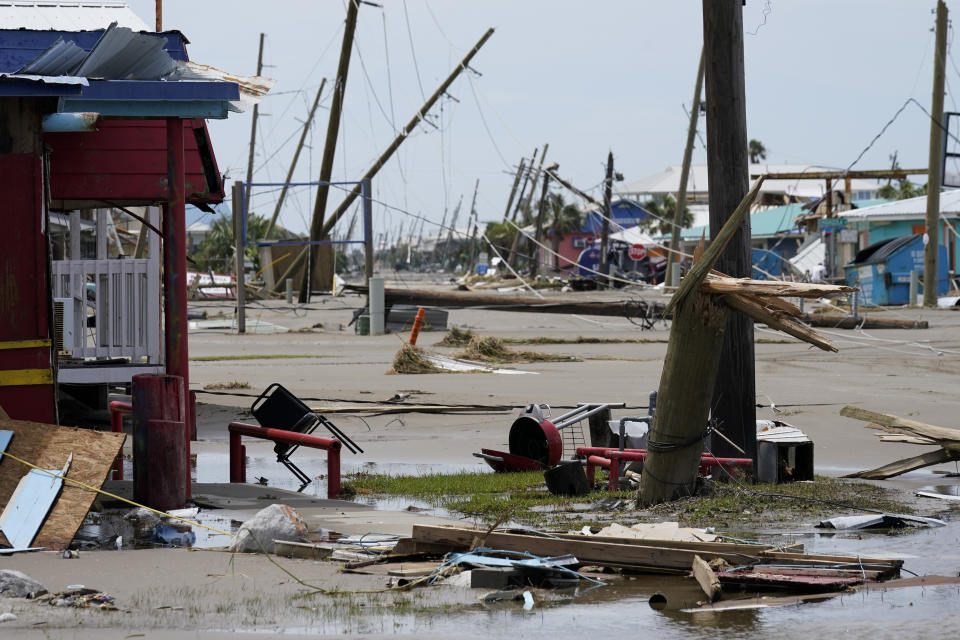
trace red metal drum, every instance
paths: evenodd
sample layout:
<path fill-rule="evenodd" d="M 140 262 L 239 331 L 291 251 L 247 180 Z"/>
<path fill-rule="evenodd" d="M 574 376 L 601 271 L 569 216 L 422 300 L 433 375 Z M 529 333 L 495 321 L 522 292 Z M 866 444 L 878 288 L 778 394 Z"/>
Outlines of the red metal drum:
<path fill-rule="evenodd" d="M 552 422 L 544 418 L 538 421 L 530 412 L 526 412 L 513 422 L 509 434 L 509 452 L 514 455 L 521 456 L 535 460 L 548 467 L 554 466 L 561 458 L 563 449 L 562 440 L 559 432 Z"/>

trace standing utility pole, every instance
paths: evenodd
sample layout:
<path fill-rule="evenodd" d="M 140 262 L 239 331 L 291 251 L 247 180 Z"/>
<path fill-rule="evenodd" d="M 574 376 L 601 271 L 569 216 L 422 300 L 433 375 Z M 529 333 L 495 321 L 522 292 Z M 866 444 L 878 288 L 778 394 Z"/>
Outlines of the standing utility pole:
<path fill-rule="evenodd" d="M 348 0 L 348 8 L 337 73 L 332 99 L 319 178 L 319 182 L 310 231 L 310 241 L 320 241 L 327 234 L 323 233 L 325 210 L 329 189 L 328 183 L 331 177 L 345 90 L 358 14 L 359 0 Z M 309 246 L 312 258 L 303 276 L 298 300 L 302 303 L 309 300 L 310 265 L 315 264 L 319 258 L 318 246 Z"/>
<path fill-rule="evenodd" d="M 536 160 L 538 149 L 535 149 L 530 161 L 528 165 L 521 184 L 512 216 L 511 220 L 516 223 L 518 214 L 524 201 L 524 197 L 527 185 L 530 181 L 530 178 L 533 173 L 533 166 Z"/>
<path fill-rule="evenodd" d="M 289 184 L 292 180 L 299 157 L 301 151 L 304 145 L 307 134 L 314 118 L 315 112 L 318 107 L 321 96 L 327 80 L 324 78 L 321 83 L 316 95 L 315 100 L 310 110 L 307 120 L 304 122 L 303 129 L 280 194 L 266 231 L 264 235 L 264 239 L 268 239 L 273 230 L 287 193 Z"/>
<path fill-rule="evenodd" d="M 742 4 L 738 1 L 702 0 L 703 18 L 705 77 L 707 108 L 707 145 L 709 189 L 710 234 L 713 239 L 748 191 L 748 149 L 746 123 Z M 742 313 L 731 313 L 728 318 L 713 396 L 712 413 L 718 429 L 746 453 L 742 454 L 719 438 L 712 438 L 712 451 L 719 457 L 752 457 L 756 469 L 756 426 L 753 321 Z M 750 218 L 748 214 L 716 262 L 716 270 L 734 277 L 749 277 L 751 273 Z"/>
<path fill-rule="evenodd" d="M 666 285 L 676 287 L 679 283 L 673 281 L 673 269 L 668 266 L 679 259 L 680 236 L 683 213 L 686 207 L 687 186 L 700 107 L 700 98 L 702 89 L 704 72 L 704 53 L 702 48 L 696 79 L 694 96 L 691 105 L 691 110 L 687 138 L 684 153 L 679 186 L 669 248 L 668 265 L 666 272 Z"/>
<path fill-rule="evenodd" d="M 930 129 L 930 141 L 928 171 L 925 244 L 924 255 L 923 302 L 926 307 L 937 307 L 939 235 L 939 215 L 943 152 L 943 111 L 947 25 L 948 10 L 943 0 L 938 0 L 936 16 L 936 41 Z"/>
<path fill-rule="evenodd" d="M 255 149 L 256 133 L 259 114 L 259 106 L 257 103 L 253 109 L 247 171 L 245 185 L 248 191 L 253 178 L 253 172 Z M 261 33 L 259 39 L 259 44 L 257 66 L 257 76 L 261 76 L 263 64 L 263 51 L 265 34 Z"/>
<path fill-rule="evenodd" d="M 535 240 L 537 243 L 542 243 L 543 220 L 547 204 L 548 188 L 550 177 L 550 171 L 544 172 L 544 177 L 536 224 Z M 533 248 L 533 258 L 531 263 L 530 274 L 531 279 L 536 278 L 538 272 L 541 254 L 540 249 L 540 245 L 536 244 Z"/>
<path fill-rule="evenodd" d="M 158 33 L 162 32 L 162 0 L 155 0 L 155 31 Z"/>
<path fill-rule="evenodd" d="M 232 189 L 232 202 L 235 242 L 237 323 L 238 334 L 245 334 L 245 279 L 244 268 L 245 264 L 243 228 L 243 184 L 235 180 Z"/>
<path fill-rule="evenodd" d="M 604 186 L 604 217 L 602 221 L 600 257 L 600 271 L 605 275 L 609 275 L 609 261 L 608 257 L 609 243 L 610 222 L 612 211 L 611 205 L 612 193 L 612 186 L 614 174 L 614 161 L 612 151 L 609 151 L 608 156 Z M 602 284 L 606 287 L 610 287 L 610 280 L 605 280 Z"/>

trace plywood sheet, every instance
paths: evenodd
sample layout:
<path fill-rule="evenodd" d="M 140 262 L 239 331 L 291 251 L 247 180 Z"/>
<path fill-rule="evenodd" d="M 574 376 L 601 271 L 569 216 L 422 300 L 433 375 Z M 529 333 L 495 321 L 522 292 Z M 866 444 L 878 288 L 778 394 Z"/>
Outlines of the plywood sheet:
<path fill-rule="evenodd" d="M 66 477 L 99 488 L 105 481 L 116 457 L 123 445 L 125 434 L 64 427 L 36 422 L 0 419 L 0 429 L 16 433 L 7 449 L 9 453 L 43 468 L 62 468 L 72 452 L 73 460 Z M 96 497 L 96 493 L 67 482 L 33 544 L 51 549 L 63 549 L 68 546 Z M 11 459 L 7 459 L 0 466 L 0 505 L 7 504 L 21 479 L 30 469 Z"/>

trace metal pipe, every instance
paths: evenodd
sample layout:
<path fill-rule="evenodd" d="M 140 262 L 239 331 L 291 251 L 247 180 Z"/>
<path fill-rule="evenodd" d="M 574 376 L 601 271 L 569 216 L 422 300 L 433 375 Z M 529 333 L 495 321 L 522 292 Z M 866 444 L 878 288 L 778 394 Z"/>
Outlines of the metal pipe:
<path fill-rule="evenodd" d="M 580 406 L 560 416 L 552 421 L 558 430 L 579 422 L 587 418 L 608 408 L 623 408 L 626 403 L 580 403 Z M 586 411 L 583 415 L 579 415 L 582 411 Z"/>
<path fill-rule="evenodd" d="M 315 436 L 279 429 L 266 428 L 232 421 L 228 426 L 230 442 L 230 483 L 245 482 L 245 457 L 241 443 L 241 436 L 246 436 L 269 440 L 279 443 L 293 444 L 310 448 L 323 449 L 328 452 L 327 459 L 328 498 L 333 499 L 339 496 L 341 484 L 340 453 L 342 444 L 339 440 Z"/>

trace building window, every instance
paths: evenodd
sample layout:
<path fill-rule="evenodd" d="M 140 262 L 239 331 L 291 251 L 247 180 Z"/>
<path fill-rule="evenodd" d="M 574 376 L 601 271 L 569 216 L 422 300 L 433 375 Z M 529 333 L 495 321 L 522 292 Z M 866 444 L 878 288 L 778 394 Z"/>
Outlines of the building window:
<path fill-rule="evenodd" d="M 582 249 L 586 247 L 586 239 L 582 237 L 578 238 L 572 238 L 571 243 L 573 248 L 578 248 Z"/>

